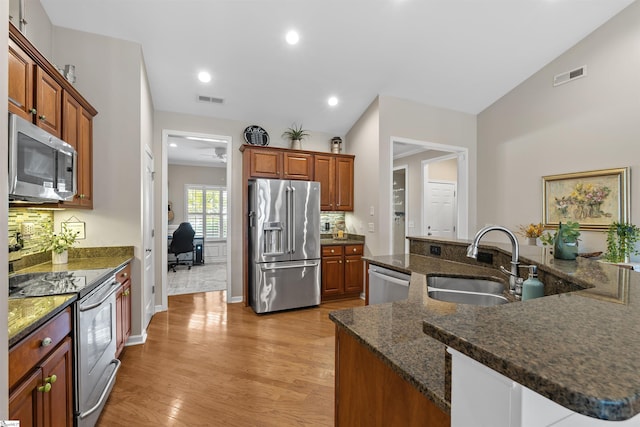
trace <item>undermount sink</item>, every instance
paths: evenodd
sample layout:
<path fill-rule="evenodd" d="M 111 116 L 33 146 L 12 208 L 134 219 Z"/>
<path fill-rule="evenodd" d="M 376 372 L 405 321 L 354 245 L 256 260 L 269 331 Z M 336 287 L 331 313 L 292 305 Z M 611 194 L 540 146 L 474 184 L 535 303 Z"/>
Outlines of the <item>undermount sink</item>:
<path fill-rule="evenodd" d="M 447 302 L 477 305 L 484 306 L 493 306 L 508 303 L 508 299 L 502 295 L 506 287 L 503 283 L 496 280 L 459 277 L 441 276 L 427 276 L 428 294 L 430 298 Z"/>
<path fill-rule="evenodd" d="M 467 304 L 483 306 L 492 306 L 504 304 L 509 302 L 508 299 L 501 295 L 486 293 L 471 292 L 448 290 L 442 290 L 433 288 L 433 289 L 428 291 L 428 296 L 433 299 L 446 302 Z"/>
<path fill-rule="evenodd" d="M 427 283 L 429 290 L 436 288 L 439 290 L 450 290 L 470 292 L 486 293 L 490 294 L 501 295 L 505 289 L 505 285 L 497 280 L 469 278 L 463 277 L 437 276 L 427 276 Z"/>

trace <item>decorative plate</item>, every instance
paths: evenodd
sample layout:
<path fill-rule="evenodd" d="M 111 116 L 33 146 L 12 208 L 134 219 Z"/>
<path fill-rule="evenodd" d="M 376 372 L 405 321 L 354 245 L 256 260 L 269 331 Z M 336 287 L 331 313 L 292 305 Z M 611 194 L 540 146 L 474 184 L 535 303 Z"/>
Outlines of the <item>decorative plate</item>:
<path fill-rule="evenodd" d="M 266 130 L 261 127 L 256 125 L 253 125 L 246 128 L 243 133 L 245 141 L 250 145 L 265 146 L 269 145 L 269 136 Z"/>

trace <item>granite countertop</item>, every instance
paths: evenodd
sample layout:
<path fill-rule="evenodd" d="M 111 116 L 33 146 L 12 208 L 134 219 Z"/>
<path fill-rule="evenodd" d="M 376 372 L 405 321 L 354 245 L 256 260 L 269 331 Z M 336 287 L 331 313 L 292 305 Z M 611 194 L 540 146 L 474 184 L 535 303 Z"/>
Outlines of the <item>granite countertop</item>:
<path fill-rule="evenodd" d="M 9 347 L 11 347 L 74 302 L 77 297 L 76 293 L 52 296 L 20 298 L 12 298 L 8 299 L 9 317 Z M 84 252 L 85 258 L 69 258 L 68 264 L 54 265 L 50 262 L 33 265 L 19 270 L 13 274 L 18 274 L 38 272 L 49 272 L 100 269 L 111 269 L 115 272 L 132 260 L 132 256 L 118 251 L 111 253 L 107 247 L 104 251 Z"/>
<path fill-rule="evenodd" d="M 436 359 L 422 347 L 449 346 L 561 405 L 581 414 L 596 418 L 615 421 L 629 419 L 640 412 L 640 359 L 634 356 L 640 352 L 638 337 L 640 319 L 640 274 L 617 266 L 581 258 L 574 261 L 555 260 L 544 247 L 521 246 L 520 263 L 536 263 L 542 270 L 575 283 L 578 291 L 546 296 L 538 299 L 492 307 L 450 304 L 432 300 L 427 297 L 425 274 L 445 272 L 457 272 L 464 275 L 476 275 L 471 266 L 418 255 L 407 255 L 364 258 L 373 263 L 403 271 L 418 273 L 412 275 L 409 298 L 406 302 L 364 307 L 331 314 L 331 318 L 350 332 L 443 409 L 450 403 L 443 398 L 442 369 L 442 354 Z M 398 355 L 401 344 L 421 349 L 415 359 Z M 416 321 L 432 342 L 420 341 L 413 330 Z M 510 255 L 511 245 L 492 244 L 481 247 L 496 249 Z M 487 274 L 501 276 L 495 269 L 488 269 Z M 468 241 L 446 242 L 467 246 Z M 412 355 L 411 350 L 404 349 L 407 355 Z"/>
<path fill-rule="evenodd" d="M 344 239 L 322 238 L 320 242 L 321 246 L 326 245 L 347 245 L 360 244 L 364 244 L 364 241 L 351 238 Z"/>
<path fill-rule="evenodd" d="M 478 277 L 499 277 L 494 269 L 475 266 L 423 256 L 410 254 L 404 255 L 365 258 L 370 261 L 402 271 L 420 273 L 412 274 L 408 300 L 348 309 L 330 313 L 330 317 L 338 326 L 342 327 L 362 344 L 378 356 L 399 375 L 410 383 L 446 413 L 450 413 L 450 399 L 449 394 L 450 380 L 446 367 L 446 347 L 443 343 L 424 334 L 422 321 L 430 313 L 438 313 L 444 315 L 476 308 L 472 306 L 460 305 L 430 299 L 427 294 L 426 274 L 471 275 Z"/>

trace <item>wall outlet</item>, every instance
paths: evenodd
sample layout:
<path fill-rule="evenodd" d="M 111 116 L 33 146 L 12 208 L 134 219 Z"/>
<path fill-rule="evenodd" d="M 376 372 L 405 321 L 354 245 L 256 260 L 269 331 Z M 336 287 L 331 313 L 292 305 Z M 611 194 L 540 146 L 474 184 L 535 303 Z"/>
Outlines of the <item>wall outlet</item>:
<path fill-rule="evenodd" d="M 22 222 L 20 227 L 23 238 L 28 238 L 32 236 L 35 232 L 35 227 L 34 223 L 28 222 Z"/>
<path fill-rule="evenodd" d="M 414 221 L 409 221 L 408 224 L 408 228 L 414 228 L 415 226 Z"/>
<path fill-rule="evenodd" d="M 375 212 L 374 206 L 370 206 L 370 216 L 374 216 Z"/>
<path fill-rule="evenodd" d="M 368 223 L 368 231 L 371 233 L 375 232 L 375 224 L 373 222 L 369 222 L 371 223 Z"/>
<path fill-rule="evenodd" d="M 429 252 L 430 250 L 430 254 L 438 256 L 442 255 L 441 254 L 441 248 L 440 246 L 430 245 Z"/>
<path fill-rule="evenodd" d="M 482 252 L 478 252 L 477 258 L 476 258 L 478 262 L 490 264 L 493 264 L 493 255 L 490 253 Z"/>

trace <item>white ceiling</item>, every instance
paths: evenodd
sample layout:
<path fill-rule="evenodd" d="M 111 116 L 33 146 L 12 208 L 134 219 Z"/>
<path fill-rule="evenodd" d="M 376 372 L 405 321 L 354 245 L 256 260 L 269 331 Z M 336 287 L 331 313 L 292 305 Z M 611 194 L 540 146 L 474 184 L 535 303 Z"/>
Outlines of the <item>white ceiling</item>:
<path fill-rule="evenodd" d="M 180 135 L 168 135 L 167 139 L 168 149 L 167 154 L 168 164 L 208 167 L 219 167 L 226 168 L 226 164 L 227 142 L 213 137 L 190 136 Z"/>
<path fill-rule="evenodd" d="M 634 0 L 40 0 L 54 25 L 135 41 L 142 45 L 155 109 L 238 120 L 258 125 L 267 123 L 285 128 L 294 122 L 303 123 L 305 128 L 343 136 L 378 94 L 410 99 L 421 103 L 475 114 L 480 112 L 631 3 Z M 286 45 L 284 38 L 289 29 L 298 29 L 301 41 L 295 46 Z M 197 102 L 198 94 L 223 98 L 225 103 L 219 105 Z M 214 77 L 209 84 L 198 83 L 196 76 L 200 70 L 208 70 Z M 330 108 L 326 101 L 332 94 L 340 99 L 338 106 Z"/>

